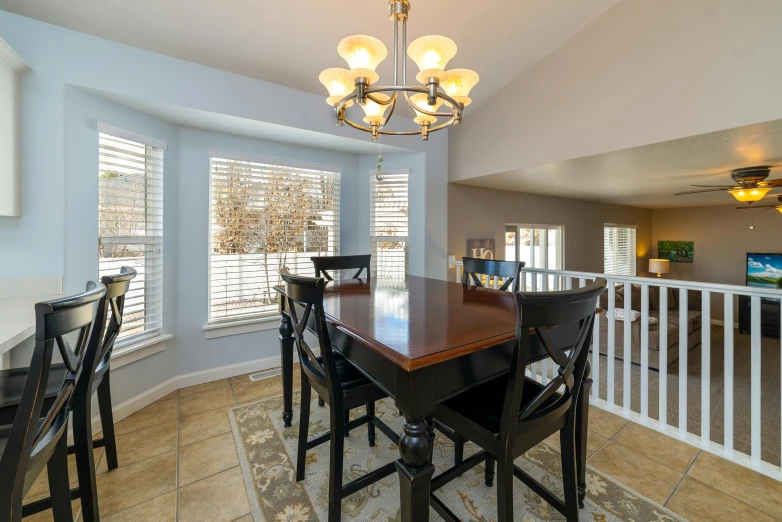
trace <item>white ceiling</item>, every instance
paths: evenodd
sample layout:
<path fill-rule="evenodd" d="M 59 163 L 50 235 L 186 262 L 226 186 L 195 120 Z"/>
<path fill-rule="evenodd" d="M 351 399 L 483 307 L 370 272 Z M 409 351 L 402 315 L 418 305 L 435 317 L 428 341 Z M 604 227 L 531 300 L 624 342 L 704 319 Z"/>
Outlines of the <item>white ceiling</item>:
<path fill-rule="evenodd" d="M 152 101 L 144 100 L 108 92 L 86 88 L 79 88 L 82 90 L 174 124 L 200 129 L 246 137 L 357 154 L 376 154 L 379 147 L 382 152 L 389 153 L 411 152 L 407 149 L 385 144 L 380 145 L 365 139 L 365 135 L 356 133 L 356 139 L 322 133 L 255 120 Z"/>
<path fill-rule="evenodd" d="M 575 199 L 599 201 L 649 208 L 685 207 L 715 205 L 738 205 L 733 197 L 724 192 L 672 196 L 677 192 L 692 190 L 690 184 L 731 185 L 730 170 L 741 167 L 764 165 L 779 165 L 771 173 L 769 179 L 782 178 L 782 119 L 695 136 L 616 151 L 470 179 L 465 184 L 491 188 L 558 196 Z M 776 194 L 782 194 L 782 189 L 776 188 L 766 199 L 770 203 Z"/>
<path fill-rule="evenodd" d="M 317 79 L 321 69 L 347 66 L 335 50 L 342 37 L 354 34 L 367 34 L 380 38 L 389 49 L 389 58 L 380 66 L 381 82 L 392 84 L 392 24 L 389 19 L 386 0 L 156 0 L 0 0 L 1 9 L 144 49 L 325 96 L 325 90 Z M 460 51 L 449 64 L 449 68 L 464 67 L 476 70 L 482 79 L 471 95 L 476 105 L 487 99 L 614 4 L 615 0 L 412 0 L 407 42 L 425 34 L 442 34 L 455 40 Z M 414 78 L 415 64 L 410 62 L 409 77 Z"/>

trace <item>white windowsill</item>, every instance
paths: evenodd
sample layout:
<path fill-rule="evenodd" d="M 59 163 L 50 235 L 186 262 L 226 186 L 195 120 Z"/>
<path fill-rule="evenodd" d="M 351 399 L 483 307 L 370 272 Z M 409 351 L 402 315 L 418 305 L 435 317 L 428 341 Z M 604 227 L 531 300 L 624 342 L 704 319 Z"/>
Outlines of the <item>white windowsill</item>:
<path fill-rule="evenodd" d="M 114 349 L 111 358 L 111 365 L 112 369 L 116 369 L 165 350 L 165 342 L 173 338 L 173 334 L 165 334 L 143 340 L 129 345 Z"/>
<path fill-rule="evenodd" d="M 267 330 L 278 329 L 280 322 L 280 314 L 274 314 L 245 320 L 233 321 L 203 325 L 206 340 L 235 335 L 250 333 Z"/>

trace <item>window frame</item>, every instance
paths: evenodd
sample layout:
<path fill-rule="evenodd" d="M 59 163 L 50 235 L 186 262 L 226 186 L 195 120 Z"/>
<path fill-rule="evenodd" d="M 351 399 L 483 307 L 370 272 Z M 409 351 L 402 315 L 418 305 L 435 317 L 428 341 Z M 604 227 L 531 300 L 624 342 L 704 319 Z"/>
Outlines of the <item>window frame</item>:
<path fill-rule="evenodd" d="M 149 333 L 141 332 L 124 339 L 121 332 L 115 343 L 115 351 L 118 355 L 163 342 L 172 336 L 164 333 L 164 316 L 165 286 L 164 277 L 165 273 L 164 248 L 165 226 L 164 211 L 165 155 L 167 148 L 167 142 L 103 123 L 99 121 L 97 126 L 98 136 L 98 232 L 97 236 L 99 272 L 100 275 L 100 250 L 104 237 L 125 238 L 124 244 L 144 245 L 146 248 L 150 243 L 150 238 L 155 238 L 159 243 L 158 252 L 153 256 L 149 256 L 145 248 L 144 271 L 144 317 L 148 317 L 147 310 L 156 307 L 160 311 L 151 316 L 157 325 L 152 327 Z M 104 136 L 109 139 L 128 141 L 145 148 L 145 160 L 144 175 L 146 179 L 154 175 L 160 178 L 152 181 L 159 183 L 159 191 L 150 190 L 149 185 L 145 189 L 144 198 L 145 232 L 143 236 L 101 236 L 100 202 L 101 194 L 100 178 L 102 148 L 101 141 Z M 160 155 L 160 172 L 153 172 L 147 164 L 149 158 L 150 148 Z M 160 214 L 156 220 L 150 220 L 150 195 L 159 198 Z M 147 265 L 150 261 L 159 263 L 159 275 L 153 279 L 148 277 Z M 147 233 L 151 223 L 159 227 L 159 234 Z M 155 292 L 148 289 L 149 285 L 158 285 L 159 289 Z M 133 291 L 134 281 L 132 281 L 129 292 Z"/>
<path fill-rule="evenodd" d="M 373 217 L 375 213 L 375 188 L 379 182 L 376 179 L 377 171 L 370 171 L 369 196 L 369 246 L 372 257 L 370 269 L 372 277 L 378 276 L 377 269 L 377 263 L 379 258 L 376 244 L 378 241 L 391 240 L 399 241 L 399 239 L 404 238 L 405 248 L 405 265 L 403 274 L 390 274 L 380 275 L 380 277 L 388 277 L 405 276 L 409 275 L 410 259 L 410 169 L 386 169 L 381 172 L 385 176 L 403 175 L 407 176 L 406 186 L 407 192 L 407 236 L 389 236 L 373 235 Z"/>
<path fill-rule="evenodd" d="M 614 275 L 622 277 L 637 277 L 637 269 L 637 225 L 610 223 L 605 223 L 604 226 L 603 244 L 604 254 L 604 261 L 603 274 Z M 606 237 L 605 239 L 606 230 L 610 228 L 625 230 L 632 230 L 632 234 L 633 244 L 631 248 L 630 257 L 629 261 L 632 268 L 632 274 L 627 274 L 616 272 L 608 272 L 606 268 L 607 253 L 605 247 Z M 619 265 L 615 261 L 614 265 Z"/>
<path fill-rule="evenodd" d="M 561 271 L 565 270 L 565 250 L 566 246 L 565 235 L 565 225 L 543 224 L 517 223 L 507 223 L 503 237 L 504 239 L 509 231 L 510 232 L 509 228 L 513 228 L 515 233 L 515 257 L 514 261 L 521 259 L 520 229 L 545 230 L 545 240 L 541 242 L 543 249 L 542 257 L 546 260 L 546 267 L 525 266 L 525 268 L 531 268 L 543 270 L 557 270 Z M 548 262 L 549 258 L 548 253 L 548 230 L 555 230 L 559 232 L 559 268 L 548 268 Z M 534 249 L 534 242 L 532 246 Z"/>
<path fill-rule="evenodd" d="M 338 208 L 334 221 L 336 246 L 333 255 L 339 255 L 341 246 L 342 219 L 341 204 L 342 168 L 338 166 L 303 162 L 251 154 L 246 154 L 214 149 L 210 149 L 208 153 L 207 238 L 206 254 L 207 276 L 207 293 L 206 320 L 203 327 L 205 338 L 209 339 L 276 328 L 280 325 L 273 320 L 280 318 L 279 310 L 269 310 L 256 314 L 218 319 L 211 319 L 212 295 L 212 240 L 213 224 L 211 215 L 213 196 L 212 159 L 219 159 L 278 166 L 283 168 L 322 171 L 335 175 L 337 179 L 337 187 L 339 191 Z"/>

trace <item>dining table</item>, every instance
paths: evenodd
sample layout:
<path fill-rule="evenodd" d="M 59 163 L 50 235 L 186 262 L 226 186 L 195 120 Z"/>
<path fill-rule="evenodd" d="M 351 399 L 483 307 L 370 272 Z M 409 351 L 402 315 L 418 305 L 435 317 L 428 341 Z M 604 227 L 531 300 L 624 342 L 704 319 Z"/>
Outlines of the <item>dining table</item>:
<path fill-rule="evenodd" d="M 328 282 L 324 292 L 323 306 L 332 347 L 391 397 L 404 418 L 398 446 L 400 458 L 395 462 L 399 479 L 401 518 L 404 522 L 428 520 L 431 484 L 435 469 L 430 459 L 435 433 L 434 411 L 436 405 L 480 384 L 509 372 L 516 331 L 516 302 L 514 293 L 450 281 L 409 275 L 404 277 L 378 276 L 366 279 L 343 279 Z M 293 415 L 293 382 L 294 348 L 293 327 L 285 309 L 284 287 L 277 287 L 281 317 L 279 332 L 282 367 L 283 401 L 283 420 L 286 427 L 291 426 Z M 586 441 L 590 379 L 584 379 L 577 406 L 577 447 L 579 499 L 582 506 L 585 495 Z M 557 349 L 566 350 L 575 342 L 580 324 L 556 326 L 548 331 Z M 551 357 L 542 344 L 533 334 L 527 361 L 531 363 Z M 308 327 L 313 333 L 317 330 L 312 313 Z"/>

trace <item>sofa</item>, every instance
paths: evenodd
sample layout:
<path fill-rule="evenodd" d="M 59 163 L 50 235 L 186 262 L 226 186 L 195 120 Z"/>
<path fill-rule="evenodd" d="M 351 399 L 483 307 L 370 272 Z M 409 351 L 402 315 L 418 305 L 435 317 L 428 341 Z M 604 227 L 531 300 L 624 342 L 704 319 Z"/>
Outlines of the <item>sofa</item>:
<path fill-rule="evenodd" d="M 660 370 L 659 356 L 660 350 L 660 291 L 668 291 L 668 313 L 667 366 L 679 359 L 680 318 L 679 291 L 659 287 L 649 286 L 649 317 L 657 320 L 651 319 L 649 326 L 649 368 Z M 687 324 L 683 326 L 687 331 L 687 352 L 701 343 L 702 325 L 701 300 L 700 292 L 689 290 L 687 301 Z M 599 351 L 606 356 L 608 352 L 608 294 L 604 293 L 600 299 L 598 313 L 600 334 Z M 641 318 L 631 321 L 631 363 L 641 364 Z M 624 320 L 615 319 L 615 359 L 624 360 Z M 632 284 L 631 289 L 631 310 L 641 311 L 641 285 Z M 615 309 L 624 309 L 625 285 L 617 285 L 615 292 Z"/>

